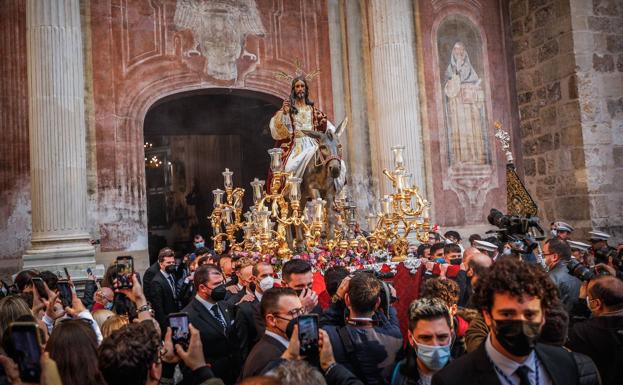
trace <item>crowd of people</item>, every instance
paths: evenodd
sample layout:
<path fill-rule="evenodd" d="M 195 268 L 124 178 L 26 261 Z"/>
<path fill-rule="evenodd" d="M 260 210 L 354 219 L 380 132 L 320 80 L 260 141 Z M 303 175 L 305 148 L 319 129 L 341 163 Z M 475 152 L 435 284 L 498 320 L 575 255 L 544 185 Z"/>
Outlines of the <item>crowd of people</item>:
<path fill-rule="evenodd" d="M 56 274 L 46 271 L 23 270 L 16 275 L 12 284 L 1 282 L 0 298 L 0 384 L 39 383 L 49 385 L 241 384 L 245 385 L 472 384 L 520 385 L 621 384 L 623 376 L 623 245 L 616 250 L 608 245 L 609 234 L 591 231 L 590 244 L 572 240 L 573 227 L 560 221 L 552 225 L 552 235 L 536 250 L 524 251 L 496 239 L 472 235 L 464 246 L 459 232 L 431 233 L 430 242 L 410 248 L 412 272 L 417 278 L 418 296 L 400 313 L 395 306 L 401 295 L 393 287 L 391 274 L 380 274 L 373 269 L 356 270 L 339 265 L 317 273 L 308 261 L 295 257 L 280 266 L 234 254 L 218 255 L 206 248 L 202 235 L 195 236 L 193 251 L 182 255 L 167 247 L 160 250 L 156 261 L 144 272 L 130 274 L 131 285 L 123 282 L 114 263 L 101 279 L 91 275 L 80 295 L 70 280 L 71 298 L 63 299 L 63 283 Z M 23 351 L 15 344 L 17 325 L 36 324 L 41 353 L 36 381 L 25 378 Z M 179 325 L 172 323 L 172 317 L 184 317 L 189 321 L 186 342 L 177 339 Z M 300 320 L 317 320 L 317 338 L 298 331 L 310 326 Z"/>

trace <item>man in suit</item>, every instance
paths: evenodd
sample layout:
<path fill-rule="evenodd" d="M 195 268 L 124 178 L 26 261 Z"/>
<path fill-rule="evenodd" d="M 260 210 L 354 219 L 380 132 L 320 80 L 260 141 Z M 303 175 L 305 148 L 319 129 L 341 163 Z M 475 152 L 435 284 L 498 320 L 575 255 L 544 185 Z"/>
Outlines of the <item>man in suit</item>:
<path fill-rule="evenodd" d="M 294 290 L 299 297 L 307 313 L 317 314 L 319 315 L 323 313 L 318 303 L 318 296 L 312 289 L 313 278 L 311 266 L 309 263 L 301 259 L 291 259 L 282 266 L 282 277 L 286 286 Z"/>
<path fill-rule="evenodd" d="M 579 297 L 581 282 L 579 279 L 569 273 L 567 265 L 571 257 L 571 250 L 567 242 L 559 239 L 549 239 L 543 247 L 543 257 L 549 269 L 548 275 L 558 288 L 561 301 L 568 313 L 572 310 Z"/>
<path fill-rule="evenodd" d="M 159 260 L 161 255 L 174 255 L 174 251 L 169 247 L 165 247 L 159 251 L 159 255 L 157 260 L 146 270 L 143 276 L 143 280 L 142 284 L 145 295 L 148 302 L 152 303 L 151 294 L 151 283 L 154 277 L 159 273 L 160 269 L 160 265 Z"/>
<path fill-rule="evenodd" d="M 474 303 L 481 312 L 490 331 L 486 340 L 475 351 L 459 358 L 434 375 L 432 379 L 432 385 L 474 384 L 491 385 L 511 384 L 516 385 L 530 385 L 543 384 L 547 385 L 600 384 L 599 376 L 592 360 L 584 361 L 583 365 L 578 365 L 574 354 L 561 347 L 536 343 L 545 320 L 544 313 L 558 303 L 557 290 L 540 267 L 510 258 L 506 258 L 494 264 L 490 271 L 478 280 L 473 297 Z"/>
<path fill-rule="evenodd" d="M 217 377 L 222 379 L 224 383 L 229 385 L 234 384 L 240 371 L 241 361 L 240 352 L 233 321 L 234 309 L 224 301 L 226 292 L 223 275 L 218 267 L 211 265 L 202 265 L 195 271 L 193 281 L 196 294 L 193 300 L 182 310 L 188 314 L 190 323 L 200 331 L 205 358 Z"/>
<path fill-rule="evenodd" d="M 262 317 L 264 318 L 266 329 L 265 334 L 253 348 L 250 353 L 243 368 L 242 378 L 254 376 L 261 374 L 264 368 L 272 361 L 280 358 L 289 345 L 288 325 L 294 322 L 299 315 L 303 313 L 303 308 L 300 300 L 294 291 L 288 288 L 273 288 L 266 291 L 263 296 L 260 304 Z"/>
<path fill-rule="evenodd" d="M 252 276 L 250 281 L 254 284 L 255 288 L 253 295 L 253 300 L 248 302 L 241 302 L 238 306 L 236 314 L 236 325 L 243 359 L 244 361 L 252 348 L 264 333 L 265 327 L 264 321 L 261 315 L 260 306 L 260 302 L 265 291 L 273 287 L 274 283 L 274 277 L 273 279 L 274 270 L 271 264 L 264 262 L 259 262 L 252 267 Z"/>
<path fill-rule="evenodd" d="M 177 298 L 175 280 L 173 274 L 176 268 L 174 254 L 173 250 L 164 247 L 159 254 L 158 261 L 160 269 L 153 277 L 150 284 L 150 296 L 151 304 L 155 314 L 155 317 L 159 324 L 162 331 L 165 332 L 167 325 L 167 315 L 176 312 L 180 310 L 179 302 Z"/>

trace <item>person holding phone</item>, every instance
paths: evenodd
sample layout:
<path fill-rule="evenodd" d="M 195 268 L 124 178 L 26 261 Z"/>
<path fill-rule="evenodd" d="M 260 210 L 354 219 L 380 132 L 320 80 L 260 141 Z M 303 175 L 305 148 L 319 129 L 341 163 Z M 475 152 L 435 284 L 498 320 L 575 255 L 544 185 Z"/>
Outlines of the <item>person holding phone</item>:
<path fill-rule="evenodd" d="M 250 352 L 244 366 L 242 373 L 242 378 L 253 376 L 260 374 L 269 363 L 274 360 L 279 358 L 288 347 L 289 339 L 295 324 L 299 315 L 303 314 L 304 310 L 300 300 L 295 291 L 289 288 L 271 288 L 265 292 L 260 303 L 261 313 L 264 318 L 266 329 L 264 334 Z"/>

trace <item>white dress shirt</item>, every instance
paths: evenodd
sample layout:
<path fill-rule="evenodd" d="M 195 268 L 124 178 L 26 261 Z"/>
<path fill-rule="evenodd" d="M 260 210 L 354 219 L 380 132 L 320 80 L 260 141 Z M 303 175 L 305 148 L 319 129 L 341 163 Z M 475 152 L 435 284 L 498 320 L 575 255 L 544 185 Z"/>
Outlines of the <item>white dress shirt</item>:
<path fill-rule="evenodd" d="M 517 362 L 505 356 L 494 348 L 491 342 L 490 334 L 485 341 L 485 349 L 488 356 L 494 365 L 494 369 L 499 380 L 502 385 L 519 385 L 520 381 L 519 376 L 514 372 L 521 366 L 527 366 L 529 369 L 528 377 L 532 385 L 552 385 L 551 378 L 537 356 L 534 350 L 529 354 L 526 360 L 522 363 Z M 538 384 L 537 381 L 537 370 L 538 372 Z"/>
<path fill-rule="evenodd" d="M 279 342 L 287 349 L 289 345 L 289 341 L 280 335 L 268 330 L 267 331 L 266 329 L 265 334 L 270 336 L 275 339 Z"/>

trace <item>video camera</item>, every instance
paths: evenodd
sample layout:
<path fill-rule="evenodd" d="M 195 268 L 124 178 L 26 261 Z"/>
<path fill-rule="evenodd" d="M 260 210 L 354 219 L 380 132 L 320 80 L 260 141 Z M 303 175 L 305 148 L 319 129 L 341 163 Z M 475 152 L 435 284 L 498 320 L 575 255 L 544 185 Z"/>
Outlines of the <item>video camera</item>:
<path fill-rule="evenodd" d="M 567 267 L 569 274 L 583 281 L 589 281 L 597 276 L 605 275 L 609 275 L 608 271 L 604 269 L 598 269 L 595 267 L 587 267 L 582 263 L 575 258 L 571 258 L 567 263 Z"/>
<path fill-rule="evenodd" d="M 516 251 L 526 254 L 530 254 L 538 245 L 535 241 L 544 239 L 544 232 L 539 223 L 540 219 L 537 217 L 522 217 L 506 215 L 493 207 L 487 217 L 489 223 L 499 228 L 501 230 L 495 231 L 496 235 L 500 242 L 505 243 L 511 243 Z M 530 233 L 530 229 L 535 229 L 541 235 L 537 237 L 533 237 Z"/>

